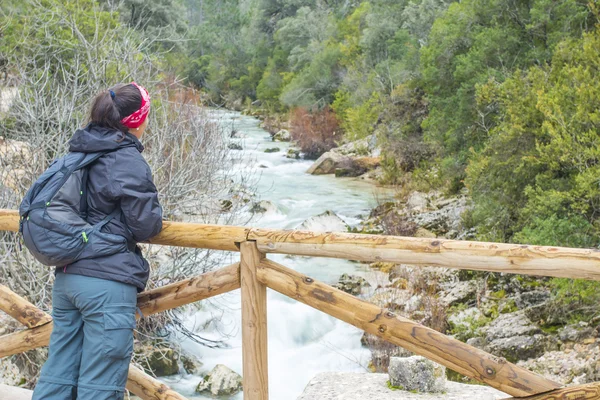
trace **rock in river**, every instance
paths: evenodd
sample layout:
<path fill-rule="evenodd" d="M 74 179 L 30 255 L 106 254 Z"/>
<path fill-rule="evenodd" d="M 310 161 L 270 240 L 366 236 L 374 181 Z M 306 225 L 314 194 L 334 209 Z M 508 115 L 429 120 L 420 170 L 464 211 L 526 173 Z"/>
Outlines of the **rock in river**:
<path fill-rule="evenodd" d="M 303 223 L 296 229 L 303 230 L 307 230 L 319 232 L 348 232 L 348 225 L 337 215 L 333 212 L 328 210 L 321 214 L 312 217 L 308 219 Z"/>
<path fill-rule="evenodd" d="M 334 174 L 337 168 L 343 168 L 348 161 L 349 157 L 333 152 L 326 152 L 317 159 L 313 164 L 307 171 L 307 173 L 315 175 Z"/>
<path fill-rule="evenodd" d="M 235 394 L 242 390 L 242 377 L 238 374 L 222 364 L 219 364 L 214 367 L 212 371 L 208 373 L 196 388 L 196 392 L 205 394 L 209 393 L 214 396 L 227 396 Z"/>

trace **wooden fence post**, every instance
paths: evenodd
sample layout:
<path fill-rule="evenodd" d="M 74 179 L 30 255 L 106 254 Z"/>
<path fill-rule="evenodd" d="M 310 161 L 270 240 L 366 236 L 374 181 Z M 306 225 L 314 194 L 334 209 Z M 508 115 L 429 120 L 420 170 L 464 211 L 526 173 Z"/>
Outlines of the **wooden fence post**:
<path fill-rule="evenodd" d="M 265 257 L 258 249 L 255 242 L 242 242 L 240 247 L 241 255 L 241 266 L 240 270 L 241 282 L 242 317 L 243 391 L 245 400 L 268 400 L 267 327 L 266 286 L 257 280 L 257 267 Z"/>

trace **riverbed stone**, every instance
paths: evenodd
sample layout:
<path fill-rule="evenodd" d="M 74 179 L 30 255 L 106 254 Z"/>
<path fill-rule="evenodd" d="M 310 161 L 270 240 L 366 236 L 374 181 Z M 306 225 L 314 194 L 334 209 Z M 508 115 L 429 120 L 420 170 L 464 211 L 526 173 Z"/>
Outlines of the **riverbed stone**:
<path fill-rule="evenodd" d="M 242 377 L 231 369 L 222 364 L 217 364 L 212 371 L 208 373 L 198 385 L 195 392 L 205 394 L 209 393 L 214 396 L 229 396 L 237 393 L 242 390 Z"/>
<path fill-rule="evenodd" d="M 281 129 L 274 135 L 273 136 L 273 141 L 276 141 L 287 142 L 291 141 L 291 135 L 289 131 L 285 129 Z"/>
<path fill-rule="evenodd" d="M 147 359 L 148 368 L 157 377 L 174 375 L 180 372 L 178 362 L 179 355 L 173 349 L 159 348 L 153 349 L 148 347 L 145 351 Z"/>
<path fill-rule="evenodd" d="M 300 159 L 300 150 L 292 148 L 289 148 L 286 154 L 286 158 L 293 159 Z"/>
<path fill-rule="evenodd" d="M 243 148 L 240 144 L 233 142 L 232 142 L 228 144 L 228 148 L 231 150 L 243 150 Z"/>
<path fill-rule="evenodd" d="M 348 161 L 349 157 L 333 152 L 326 152 L 317 159 L 313 164 L 306 172 L 310 174 L 317 175 L 334 174 L 337 168 L 343 168 Z"/>
<path fill-rule="evenodd" d="M 317 375 L 307 385 L 303 393 L 297 400 L 492 400 L 506 398 L 506 394 L 487 386 L 475 385 L 468 385 L 455 382 L 446 382 L 446 391 L 442 393 L 414 393 L 401 390 L 393 390 L 388 387 L 389 378 L 387 374 L 379 373 L 333 372 L 325 372 Z"/>
<path fill-rule="evenodd" d="M 321 214 L 312 217 L 307 220 L 297 227 L 297 229 L 302 230 L 308 230 L 318 232 L 348 232 L 348 225 L 336 214 L 332 211 L 328 210 Z"/>
<path fill-rule="evenodd" d="M 447 285 L 440 293 L 440 299 L 441 303 L 449 307 L 456 304 L 461 303 L 469 303 L 474 301 L 475 299 L 477 288 L 477 283 L 474 281 L 460 281 Z"/>
<path fill-rule="evenodd" d="M 203 364 L 196 356 L 189 354 L 181 355 L 180 359 L 182 363 L 184 370 L 189 374 L 198 374 L 202 368 Z"/>
<path fill-rule="evenodd" d="M 390 383 L 390 386 L 409 391 L 417 391 L 421 393 L 437 393 L 445 391 L 446 380 L 445 367 L 435 363 L 421 356 L 413 356 L 404 358 L 396 357 L 391 357 L 388 371 Z"/>
<path fill-rule="evenodd" d="M 278 147 L 274 147 L 272 148 L 268 148 L 263 151 L 266 153 L 275 153 L 280 152 L 281 149 Z"/>

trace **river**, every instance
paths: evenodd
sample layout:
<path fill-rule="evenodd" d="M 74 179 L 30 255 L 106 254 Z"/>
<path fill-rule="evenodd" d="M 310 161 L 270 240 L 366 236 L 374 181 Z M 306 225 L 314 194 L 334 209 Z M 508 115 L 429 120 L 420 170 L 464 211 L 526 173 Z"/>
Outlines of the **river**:
<path fill-rule="evenodd" d="M 233 112 L 217 111 L 218 117 L 228 126 L 233 125 L 245 138 L 235 140 L 244 146 L 244 160 L 238 167 L 260 172 L 256 190 L 261 199 L 271 201 L 275 207 L 253 219 L 249 224 L 256 227 L 289 229 L 296 227 L 309 218 L 330 209 L 353 227 L 377 204 L 377 199 L 390 198 L 391 192 L 356 178 L 336 178 L 332 175 L 316 176 L 305 174 L 312 161 L 289 159 L 285 157 L 289 143 L 272 142 L 269 133 L 259 127 L 259 120 Z M 271 400 L 285 400 L 297 398 L 311 378 L 320 372 L 331 371 L 365 371 L 371 353 L 360 345 L 362 331 L 268 289 L 268 339 L 269 391 Z M 240 294 L 238 290 L 204 302 L 201 311 L 188 316 L 187 327 L 206 338 L 219 339 L 226 335 L 227 349 L 207 349 L 187 339 L 182 342 L 183 349 L 197 356 L 203 363 L 202 373 L 208 372 L 217 364 L 223 364 L 242 374 Z M 343 273 L 365 276 L 369 274 L 367 265 L 345 260 L 269 255 L 271 259 L 312 277 L 330 284 L 335 283 Z M 201 378 L 193 375 L 179 375 L 161 379 L 189 399 L 205 399 L 193 392 Z M 265 148 L 279 147 L 282 151 L 274 153 L 264 153 Z M 241 399 L 243 395 L 239 394 L 231 399 Z M 207 324 L 216 315 L 218 320 Z"/>

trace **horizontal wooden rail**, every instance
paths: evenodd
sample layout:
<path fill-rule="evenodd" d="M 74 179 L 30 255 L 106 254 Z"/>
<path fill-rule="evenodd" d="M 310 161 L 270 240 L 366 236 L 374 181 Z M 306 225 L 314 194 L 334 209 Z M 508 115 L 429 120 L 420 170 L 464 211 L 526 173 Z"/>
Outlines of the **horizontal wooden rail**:
<path fill-rule="evenodd" d="M 426 265 L 473 270 L 596 280 L 600 280 L 600 250 L 584 249 L 465 241 L 342 233 L 319 233 L 304 231 L 285 231 L 261 229 L 251 229 L 247 239 L 256 241 L 261 252 L 337 258 L 371 262 L 379 261 L 417 265 Z"/>
<path fill-rule="evenodd" d="M 513 396 L 525 396 L 542 393 L 561 387 L 561 385 L 520 367 L 426 327 L 336 289 L 269 260 L 264 260 L 260 263 L 257 273 L 258 279 L 270 288 L 368 332 L 415 353 L 428 358 L 466 376 L 476 379 Z"/>
<path fill-rule="evenodd" d="M 165 221 L 163 231 L 150 242 L 165 245 L 239 251 L 238 243 L 248 240 L 255 241 L 260 252 L 309 256 L 339 258 L 370 262 L 382 261 L 418 265 L 427 265 L 461 269 L 595 280 L 600 280 L 600 250 L 586 249 L 463 241 L 342 233 L 319 233 L 304 231 L 273 230 L 226 226 L 171 222 Z M 12 210 L 0 210 L 0 230 L 16 231 L 18 227 L 18 213 Z"/>
<path fill-rule="evenodd" d="M 215 271 L 204 274 L 140 293 L 137 300 L 138 306 L 144 315 L 154 314 L 195 302 L 240 288 L 240 263 L 236 263 L 219 269 Z"/>
<path fill-rule="evenodd" d="M 239 262 L 224 268 L 176 283 L 141 293 L 138 297 L 139 307 L 144 315 L 150 315 L 197 301 L 240 288 Z M 40 347 L 48 345 L 53 324 L 48 322 L 47 324 L 30 329 L 20 331 L 0 337 L 0 358 L 20 353 Z"/>
<path fill-rule="evenodd" d="M 48 314 L 42 311 L 35 306 L 12 291 L 7 287 L 3 285 L 0 285 L 0 309 L 10 315 L 28 328 L 32 328 L 46 324 L 52 321 L 52 317 Z"/>
<path fill-rule="evenodd" d="M 249 228 L 241 227 L 190 223 L 163 221 L 163 228 L 161 232 L 150 240 L 149 243 L 182 247 L 201 248 L 230 251 L 239 251 L 237 244 L 246 240 L 247 235 Z M 18 231 L 19 218 L 18 211 L 12 210 L 0 209 L 0 231 Z"/>
<path fill-rule="evenodd" d="M 600 399 L 600 382 L 573 386 L 558 389 L 545 393 L 524 397 L 503 399 L 506 400 L 595 400 Z"/>
<path fill-rule="evenodd" d="M 130 365 L 129 369 L 127 385 L 126 386 L 128 390 L 144 400 L 187 400 L 185 397 L 174 391 L 161 382 L 145 373 L 137 367 Z"/>

